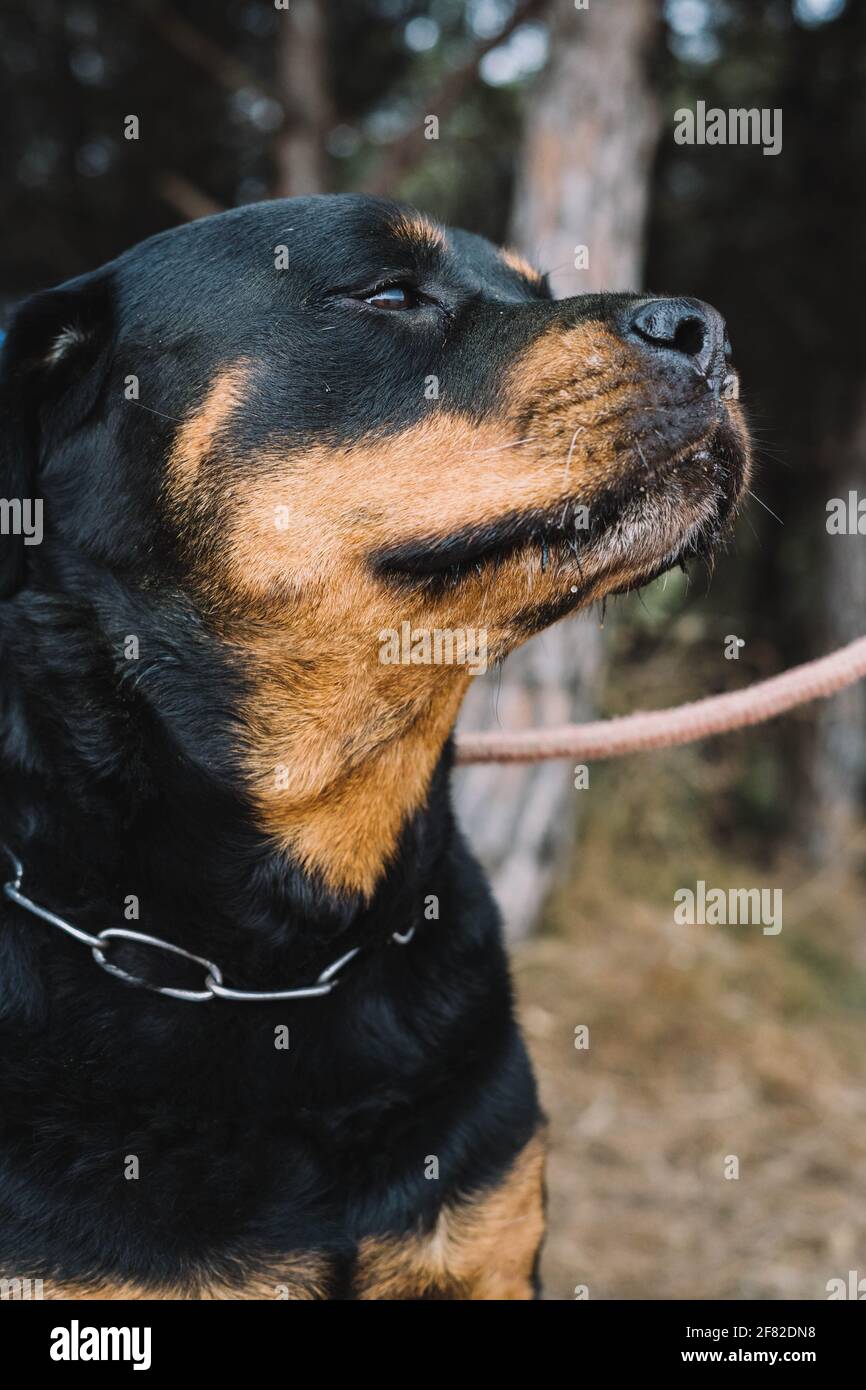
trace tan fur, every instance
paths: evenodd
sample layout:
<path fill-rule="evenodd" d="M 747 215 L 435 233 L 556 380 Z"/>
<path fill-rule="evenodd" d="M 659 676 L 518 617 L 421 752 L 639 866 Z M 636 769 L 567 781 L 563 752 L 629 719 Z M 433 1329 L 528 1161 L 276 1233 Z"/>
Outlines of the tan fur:
<path fill-rule="evenodd" d="M 245 391 L 251 364 L 245 359 L 240 359 L 224 369 L 215 377 L 200 408 L 186 419 L 176 434 L 172 452 L 171 480 L 175 501 L 180 502 L 189 497 L 198 471 L 204 459 L 219 445 L 220 435 L 233 413 L 246 399 Z"/>
<path fill-rule="evenodd" d="M 414 629 L 485 629 L 490 662 L 504 655 L 529 634 L 517 620 L 528 607 L 562 600 L 578 579 L 587 601 L 646 572 L 647 555 L 582 553 L 580 565 L 561 553 L 543 569 L 537 545 L 521 548 L 491 574 L 469 575 L 454 592 L 396 591 L 372 571 L 369 557 L 382 548 L 452 533 L 515 512 L 558 507 L 577 497 L 586 504 L 622 475 L 622 415 L 649 406 L 640 356 L 607 328 L 592 321 L 567 330 L 555 325 L 516 359 L 503 386 L 501 412 L 478 424 L 436 403 L 420 422 L 395 435 L 291 451 L 272 447 L 252 460 L 232 455 L 229 421 L 254 386 L 255 362 L 241 361 L 222 372 L 200 408 L 181 428 L 170 464 L 169 499 L 178 529 L 188 531 L 191 566 L 207 615 L 236 657 L 250 690 L 240 717 L 251 793 L 266 831 L 330 886 L 370 895 L 394 851 L 405 820 L 425 801 L 429 782 L 470 679 L 465 666 L 381 664 L 379 633 L 408 621 Z"/>
<path fill-rule="evenodd" d="M 446 237 L 442 229 L 429 219 L 420 214 L 400 213 L 389 225 L 389 230 L 397 239 L 408 242 L 415 248 L 430 251 L 443 251 L 447 245 Z"/>
<path fill-rule="evenodd" d="M 355 1297 L 364 1301 L 427 1298 L 482 1300 L 528 1300 L 533 1297 L 532 1273 L 544 1226 L 543 1203 L 546 1138 L 540 1130 L 519 1154 L 503 1180 L 489 1190 L 474 1193 L 443 1207 L 432 1232 L 401 1238 L 367 1238 L 359 1246 L 353 1280 Z M 69 1284 L 45 1283 L 43 1294 L 47 1300 L 174 1301 L 292 1300 L 311 1301 L 329 1298 L 330 1264 L 323 1256 L 312 1253 L 288 1257 L 270 1272 L 257 1274 L 240 1284 L 203 1280 L 195 1286 L 147 1286 L 128 1283 Z"/>
<path fill-rule="evenodd" d="M 355 1296 L 363 1300 L 391 1300 L 429 1298 L 491 1301 L 532 1299 L 532 1270 L 544 1230 L 543 1197 L 545 1150 L 542 1134 L 535 1136 L 520 1154 L 505 1179 L 494 1189 L 443 1208 L 432 1233 L 400 1239 L 369 1239 L 361 1243 L 355 1277 Z"/>
<path fill-rule="evenodd" d="M 542 283 L 543 277 L 539 271 L 522 255 L 514 249 L 505 247 L 499 251 L 500 259 L 512 270 L 522 277 L 537 285 Z"/>

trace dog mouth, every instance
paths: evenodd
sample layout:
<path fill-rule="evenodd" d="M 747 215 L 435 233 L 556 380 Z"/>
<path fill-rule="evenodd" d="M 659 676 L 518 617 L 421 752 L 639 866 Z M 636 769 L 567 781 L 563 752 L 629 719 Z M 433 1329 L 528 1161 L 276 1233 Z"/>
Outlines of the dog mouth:
<path fill-rule="evenodd" d="M 505 513 L 489 522 L 475 523 L 445 535 L 422 537 L 380 550 L 372 557 L 374 569 L 383 580 L 437 594 L 459 586 L 474 575 L 482 576 L 521 556 L 536 563 L 540 572 L 569 578 L 567 606 L 575 606 L 602 585 L 609 594 L 642 585 L 692 557 L 708 559 L 729 528 L 747 473 L 747 453 L 737 431 L 725 420 L 667 457 L 648 459 L 644 452 L 616 483 L 583 497 L 575 490 L 544 506 Z"/>

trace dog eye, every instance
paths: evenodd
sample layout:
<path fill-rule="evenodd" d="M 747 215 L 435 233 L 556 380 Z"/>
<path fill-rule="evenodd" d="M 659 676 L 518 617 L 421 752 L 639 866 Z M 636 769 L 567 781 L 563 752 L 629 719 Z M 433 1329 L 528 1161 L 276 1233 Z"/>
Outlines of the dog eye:
<path fill-rule="evenodd" d="M 422 302 L 422 296 L 410 285 L 402 283 L 395 283 L 381 286 L 370 295 L 364 297 L 364 303 L 380 309 L 401 311 L 418 307 Z"/>

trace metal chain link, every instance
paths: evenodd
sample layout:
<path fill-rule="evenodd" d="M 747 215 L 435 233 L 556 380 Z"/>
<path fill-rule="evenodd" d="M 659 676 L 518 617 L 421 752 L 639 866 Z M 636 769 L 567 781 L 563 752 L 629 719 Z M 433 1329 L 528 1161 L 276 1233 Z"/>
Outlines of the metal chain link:
<path fill-rule="evenodd" d="M 10 901 L 89 947 L 95 961 L 102 969 L 129 984 L 167 996 L 193 1002 L 205 1002 L 214 998 L 237 1002 L 255 1002 L 317 997 L 329 994 L 339 982 L 338 977 L 341 971 L 363 949 L 357 945 L 321 971 L 313 985 L 280 991 L 247 991 L 232 989 L 224 984 L 221 970 L 215 963 L 160 938 L 127 928 L 107 928 L 94 935 L 79 928 L 32 900 L 21 892 L 24 870 L 23 864 L 7 845 L 0 845 L 14 867 L 14 878 L 3 885 L 3 892 Z M 193 990 L 157 985 L 121 968 L 106 958 L 105 949 L 116 938 L 151 947 L 182 957 L 201 966 L 205 972 L 204 989 Z M 404 934 L 393 933 L 390 940 L 401 946 L 410 943 L 415 931 L 414 927 Z"/>

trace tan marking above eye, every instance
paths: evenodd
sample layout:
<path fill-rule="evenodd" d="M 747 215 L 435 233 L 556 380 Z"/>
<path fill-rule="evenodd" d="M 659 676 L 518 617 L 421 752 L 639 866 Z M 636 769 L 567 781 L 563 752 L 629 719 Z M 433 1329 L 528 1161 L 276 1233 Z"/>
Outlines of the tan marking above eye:
<path fill-rule="evenodd" d="M 543 283 L 543 276 L 522 254 L 510 247 L 502 247 L 499 252 L 500 259 L 512 270 L 522 277 L 539 286 Z"/>
<path fill-rule="evenodd" d="M 389 224 L 389 230 L 394 237 L 425 251 L 444 251 L 447 247 L 447 240 L 444 230 L 431 220 L 421 214 L 412 214 L 407 212 L 398 214 Z"/>

